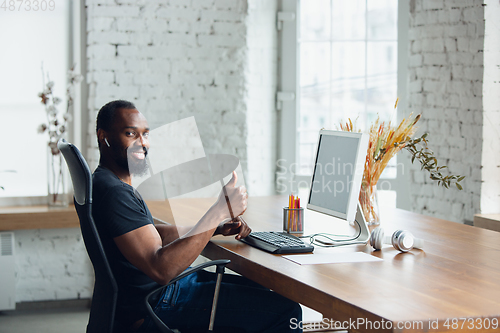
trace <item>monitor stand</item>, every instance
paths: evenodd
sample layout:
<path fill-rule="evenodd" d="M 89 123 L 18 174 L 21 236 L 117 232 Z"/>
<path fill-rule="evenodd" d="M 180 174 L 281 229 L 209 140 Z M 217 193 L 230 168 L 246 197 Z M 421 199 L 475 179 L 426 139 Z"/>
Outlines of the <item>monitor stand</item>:
<path fill-rule="evenodd" d="M 363 213 L 359 201 L 357 205 L 357 210 L 356 214 L 355 221 L 353 222 L 356 229 L 355 235 L 360 234 L 354 238 L 352 237 L 348 239 L 344 240 L 334 240 L 327 242 L 331 245 L 336 246 L 345 245 L 366 244 L 369 242 L 370 236 L 370 232 Z"/>

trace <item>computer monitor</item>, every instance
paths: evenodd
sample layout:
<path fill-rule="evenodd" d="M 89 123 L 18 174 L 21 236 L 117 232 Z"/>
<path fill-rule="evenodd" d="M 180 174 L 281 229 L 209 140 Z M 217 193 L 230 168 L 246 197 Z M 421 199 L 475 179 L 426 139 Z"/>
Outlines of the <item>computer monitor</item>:
<path fill-rule="evenodd" d="M 307 208 L 322 213 L 351 222 L 355 220 L 356 234 L 352 237 L 332 241 L 333 245 L 359 244 L 368 242 L 370 234 L 365 220 L 359 205 L 359 196 L 369 138 L 367 134 L 339 131 L 321 130 L 319 136 Z"/>

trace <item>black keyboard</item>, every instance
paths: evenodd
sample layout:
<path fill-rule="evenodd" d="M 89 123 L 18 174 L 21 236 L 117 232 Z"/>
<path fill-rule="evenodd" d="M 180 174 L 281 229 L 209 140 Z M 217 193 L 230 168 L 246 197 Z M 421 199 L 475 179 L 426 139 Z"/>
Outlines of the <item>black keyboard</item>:
<path fill-rule="evenodd" d="M 312 252 L 314 248 L 312 245 L 307 244 L 297 237 L 286 233 L 278 232 L 252 232 L 245 238 L 241 239 L 242 242 L 271 253 L 277 254 L 298 253 L 303 253 Z"/>

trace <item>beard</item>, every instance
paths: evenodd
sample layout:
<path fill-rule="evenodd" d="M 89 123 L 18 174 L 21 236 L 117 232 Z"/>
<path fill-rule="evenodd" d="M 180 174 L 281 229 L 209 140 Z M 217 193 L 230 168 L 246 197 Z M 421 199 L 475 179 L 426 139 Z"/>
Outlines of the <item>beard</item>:
<path fill-rule="evenodd" d="M 146 175 L 149 169 L 149 163 L 147 158 L 147 154 L 148 154 L 147 150 L 144 146 L 141 150 L 140 148 L 139 151 L 144 152 L 144 158 L 142 159 L 136 158 L 133 154 L 138 150 L 134 149 L 133 151 L 130 147 L 127 151 L 127 156 L 128 168 L 129 172 L 131 175 L 140 177 Z"/>
<path fill-rule="evenodd" d="M 149 163 L 147 157 L 148 152 L 146 148 L 144 147 L 138 149 L 136 148 L 129 147 L 120 153 L 121 157 L 117 161 L 121 168 L 128 171 L 129 174 L 131 175 L 140 177 L 146 175 L 149 169 Z M 135 157 L 133 154 L 137 152 L 144 152 L 144 158 L 142 159 Z"/>

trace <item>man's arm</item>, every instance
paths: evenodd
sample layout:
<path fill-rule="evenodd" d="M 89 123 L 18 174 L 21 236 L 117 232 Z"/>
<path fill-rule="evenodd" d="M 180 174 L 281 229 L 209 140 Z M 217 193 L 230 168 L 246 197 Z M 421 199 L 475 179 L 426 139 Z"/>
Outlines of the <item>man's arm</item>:
<path fill-rule="evenodd" d="M 170 224 L 155 224 L 155 227 L 162 241 L 162 246 L 165 246 L 186 234 L 191 230 L 191 227 L 182 226 L 178 226 Z"/>
<path fill-rule="evenodd" d="M 246 237 L 251 233 L 251 229 L 243 219 L 242 217 L 237 217 L 233 219 L 235 220 L 220 223 L 214 231 L 213 236 L 220 235 L 226 236 L 235 235 L 235 239 L 241 239 Z M 156 221 L 155 225 L 156 229 L 160 236 L 162 241 L 162 246 L 166 246 L 177 239 L 182 237 L 188 233 L 191 229 L 191 227 L 183 226 L 178 226 L 166 223 Z"/>
<path fill-rule="evenodd" d="M 247 237 L 251 233 L 251 229 L 241 215 L 230 221 L 221 223 L 214 232 L 214 236 L 217 235 L 223 235 L 225 236 L 236 235 L 234 238 L 238 240 Z"/>
<path fill-rule="evenodd" d="M 170 237 L 175 238 L 176 231 L 174 226 L 159 227 L 165 233 L 163 242 L 159 230 L 150 224 L 114 238 L 115 243 L 127 260 L 155 281 L 161 284 L 166 284 L 189 266 L 201 252 L 212 236 L 221 221 L 230 218 L 223 191 L 216 202 L 194 227 L 181 237 L 169 242 Z M 242 187 L 234 187 L 237 178 L 234 172 L 233 177 L 225 187 L 235 217 L 243 214 L 247 206 L 247 197 L 246 190 Z M 170 235 L 166 235 L 169 231 L 173 231 Z"/>

